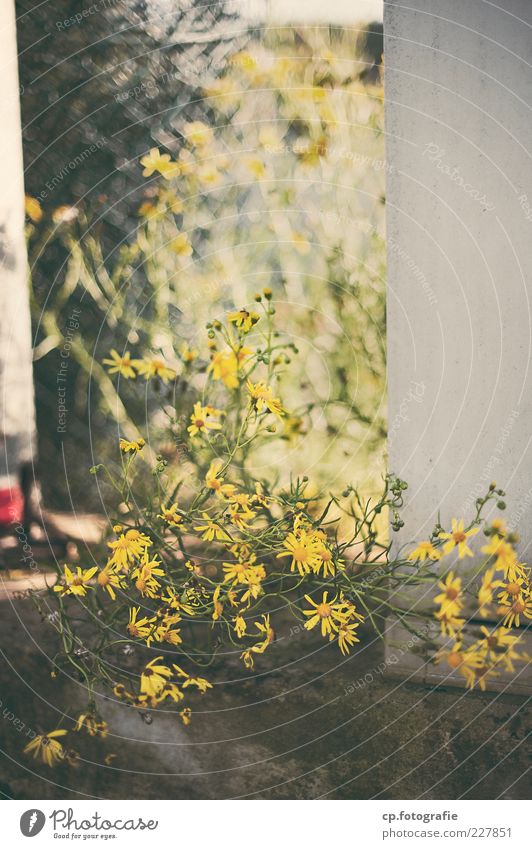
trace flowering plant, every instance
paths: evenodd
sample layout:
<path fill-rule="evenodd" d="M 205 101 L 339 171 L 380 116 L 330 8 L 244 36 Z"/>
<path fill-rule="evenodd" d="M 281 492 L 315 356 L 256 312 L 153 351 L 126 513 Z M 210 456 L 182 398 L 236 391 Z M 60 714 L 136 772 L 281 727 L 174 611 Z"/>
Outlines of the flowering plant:
<path fill-rule="evenodd" d="M 387 475 L 380 498 L 364 501 L 352 486 L 338 495 L 317 490 L 306 476 L 283 479 L 273 466 L 261 465 L 261 451 L 275 455 L 275 445 L 297 439 L 299 418 L 283 399 L 283 378 L 294 349 L 274 327 L 275 306 L 270 289 L 263 290 L 251 305 L 207 324 L 208 365 L 200 351 L 182 347 L 179 363 L 112 352 L 106 360 L 110 372 L 128 381 L 144 380 L 159 388 L 171 382 L 179 387 L 172 404 L 162 401 L 179 462 L 173 463 L 159 454 L 152 458 L 152 496 L 145 496 L 145 467 L 139 459 L 152 449 L 147 441 L 120 439 L 121 466 L 118 474 L 102 464 L 91 471 L 107 478 L 116 493 L 115 517 L 106 555 L 89 568 L 64 566 L 48 593 L 57 610 L 51 620 L 63 644 L 54 659 L 54 673 L 73 665 L 86 686 L 89 704 L 75 728 L 105 737 L 107 726 L 97 715 L 95 696 L 102 688 L 147 715 L 161 704 L 173 704 L 185 726 L 191 721 L 190 692 L 206 693 L 213 684 L 203 675 L 224 645 L 238 651 L 244 667 L 251 670 L 268 653 L 287 620 L 298 628 L 317 632 L 346 656 L 360 640 L 363 622 L 381 633 L 382 618 L 392 615 L 427 644 L 435 657 L 463 675 L 468 686 L 485 688 L 487 680 L 525 657 L 516 650 L 520 637 L 511 630 L 532 614 L 528 569 L 518 561 L 514 546 L 516 539 L 499 519 L 486 525 L 485 564 L 465 582 L 451 570 L 442 581 L 440 567 L 444 558 L 472 559 L 470 540 L 479 532 L 484 508 L 492 499 L 501 504 L 502 491 L 491 485 L 468 526 L 454 519 L 449 532 L 437 524 L 431 536 L 405 551 L 392 552 L 376 524 L 383 511 L 389 512 L 393 530 L 402 527 L 400 512 L 406 483 Z M 51 766 L 66 754 L 55 730 L 44 748 L 40 737 L 26 748 Z M 404 598 L 405 590 L 437 585 L 434 612 L 415 609 Z M 482 626 L 477 636 L 465 630 L 466 616 L 501 619 L 494 627 Z M 434 631 L 422 625 L 434 621 L 447 642 L 436 652 Z"/>

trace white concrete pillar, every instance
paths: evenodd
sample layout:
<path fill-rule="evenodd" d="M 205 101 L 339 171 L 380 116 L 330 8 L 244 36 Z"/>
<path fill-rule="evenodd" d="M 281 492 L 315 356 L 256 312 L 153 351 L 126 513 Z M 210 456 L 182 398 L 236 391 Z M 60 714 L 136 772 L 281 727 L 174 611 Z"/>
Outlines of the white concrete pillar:
<path fill-rule="evenodd" d="M 449 525 L 452 516 L 472 515 L 475 500 L 494 478 L 507 492 L 507 520 L 521 535 L 523 556 L 532 556 L 532 5 L 531 0 L 408 0 L 389 0 L 385 5 L 385 79 L 387 156 L 390 168 L 387 187 L 389 420 L 390 424 L 389 468 L 409 482 L 401 541 L 423 537 L 434 525 L 439 510 L 443 525 Z"/>
<path fill-rule="evenodd" d="M 24 235 L 24 189 L 15 12 L 13 0 L 5 0 L 0 5 L 0 73 L 1 85 L 0 108 L 0 326 L 0 491 L 16 478 L 21 464 L 31 461 L 35 450 L 35 424 L 31 337 L 27 275 L 27 262 Z"/>

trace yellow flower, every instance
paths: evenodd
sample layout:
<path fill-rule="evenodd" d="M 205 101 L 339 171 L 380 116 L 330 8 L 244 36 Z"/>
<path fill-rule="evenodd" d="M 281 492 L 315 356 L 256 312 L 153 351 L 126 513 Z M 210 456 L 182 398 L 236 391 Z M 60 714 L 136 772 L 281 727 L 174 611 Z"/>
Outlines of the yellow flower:
<path fill-rule="evenodd" d="M 338 644 L 343 655 L 349 654 L 351 646 L 358 642 L 360 642 L 356 634 L 356 631 L 359 626 L 359 623 L 343 623 L 339 625 L 337 637 Z"/>
<path fill-rule="evenodd" d="M 85 596 L 87 591 L 90 587 L 89 582 L 98 570 L 98 566 L 83 570 L 79 565 L 74 573 L 65 563 L 64 568 L 64 583 L 54 585 L 54 591 L 64 595 L 70 595 Z"/>
<path fill-rule="evenodd" d="M 143 156 L 140 160 L 141 165 L 144 166 L 143 176 L 148 177 L 157 172 L 162 175 L 165 179 L 169 180 L 178 175 L 180 169 L 178 164 L 172 161 L 169 154 L 161 154 L 157 148 L 151 148 L 149 153 Z"/>
<path fill-rule="evenodd" d="M 249 379 L 246 385 L 252 407 L 256 412 L 260 413 L 265 410 L 267 410 L 280 418 L 285 414 L 280 400 L 274 397 L 272 388 L 264 382 L 260 381 L 254 384 Z"/>
<path fill-rule="evenodd" d="M 159 656 L 147 663 L 142 672 L 140 678 L 140 692 L 149 696 L 158 696 L 167 684 L 167 680 L 172 674 L 170 668 L 157 662 L 163 659 L 163 656 Z"/>
<path fill-rule="evenodd" d="M 232 584 L 246 584 L 249 582 L 250 576 L 253 576 L 254 555 L 252 555 L 250 561 L 233 563 L 224 562 L 222 567 L 224 575 L 224 582 L 232 582 Z"/>
<path fill-rule="evenodd" d="M 119 446 L 122 452 L 125 453 L 131 452 L 132 453 L 137 453 L 142 450 L 145 445 L 145 441 L 142 437 L 135 441 L 129 441 L 124 438 L 120 438 Z"/>
<path fill-rule="evenodd" d="M 144 639 L 148 638 L 149 643 L 153 640 L 154 628 L 156 621 L 156 617 L 144 617 L 138 618 L 140 611 L 140 607 L 134 607 L 130 609 L 129 621 L 127 629 L 131 637 Z"/>
<path fill-rule="evenodd" d="M 276 558 L 291 556 L 291 571 L 298 570 L 300 575 L 304 575 L 319 568 L 321 564 L 321 560 L 319 552 L 319 542 L 314 538 L 303 532 L 296 533 L 290 532 L 283 542 L 283 544 L 286 550 L 279 553 Z"/>
<path fill-rule="evenodd" d="M 443 532 L 439 534 L 439 538 L 448 540 L 443 547 L 443 552 L 446 554 L 451 552 L 457 546 L 459 559 L 467 556 L 472 558 L 473 554 L 466 541 L 478 533 L 479 528 L 473 528 L 467 531 L 464 530 L 464 521 L 452 518 L 452 529 L 451 533 Z"/>
<path fill-rule="evenodd" d="M 494 532 L 501 537 L 505 537 L 508 532 L 506 524 L 503 518 L 494 518 L 491 523 L 491 527 Z"/>
<path fill-rule="evenodd" d="M 144 596 L 151 598 L 156 598 L 161 583 L 156 578 L 165 576 L 164 570 L 160 568 L 161 562 L 155 557 L 150 561 L 146 552 L 142 559 L 141 565 L 132 571 L 132 578 L 136 581 L 135 585 L 137 590 Z"/>
<path fill-rule="evenodd" d="M 267 125 L 260 128 L 258 135 L 260 145 L 267 148 L 278 148 L 282 140 L 277 127 L 273 125 Z"/>
<path fill-rule="evenodd" d="M 213 612 L 212 617 L 213 621 L 219 620 L 223 612 L 223 603 L 219 599 L 221 591 L 221 587 L 219 584 L 214 591 L 212 600 L 213 602 Z"/>
<path fill-rule="evenodd" d="M 452 669 L 457 671 L 465 678 L 467 686 L 471 688 L 474 686 L 476 678 L 475 670 L 483 666 L 483 660 L 481 655 L 472 647 L 463 650 L 461 641 L 457 641 L 449 650 L 441 650 L 437 655 L 437 661 L 444 660 Z"/>
<path fill-rule="evenodd" d="M 509 671 L 514 672 L 513 660 L 519 659 L 518 653 L 514 651 L 514 647 L 520 642 L 520 636 L 512 635 L 509 629 L 503 627 L 499 627 L 489 631 L 485 626 L 481 626 L 481 631 L 484 635 L 475 645 L 476 650 L 482 654 L 486 662 L 497 663 L 502 662 Z"/>
<path fill-rule="evenodd" d="M 157 517 L 164 520 L 168 525 L 173 526 L 179 526 L 183 521 L 183 517 L 178 512 L 178 506 L 176 501 L 168 507 L 161 505 L 161 512 Z"/>
<path fill-rule="evenodd" d="M 205 693 L 207 690 L 212 688 L 212 684 L 206 679 L 201 677 L 195 677 L 187 676 L 187 677 L 183 684 L 184 690 L 190 686 L 195 686 L 200 692 Z"/>
<path fill-rule="evenodd" d="M 245 358 L 251 353 L 251 349 L 247 348 L 242 348 L 239 352 L 238 357 L 232 350 L 221 352 L 217 352 L 212 355 L 210 364 L 207 371 L 212 374 L 214 380 L 221 380 L 227 388 L 234 389 L 238 387 L 239 383 L 238 374 L 239 368 Z"/>
<path fill-rule="evenodd" d="M 478 602 L 480 614 L 485 618 L 489 614 L 488 606 L 493 602 L 493 591 L 498 584 L 498 582 L 494 581 L 495 567 L 486 570 L 482 578 L 481 586 L 478 591 Z"/>
<path fill-rule="evenodd" d="M 216 410 L 208 406 L 203 406 L 199 401 L 194 405 L 193 412 L 190 416 L 191 425 L 187 429 L 192 438 L 201 433 L 208 433 L 209 430 L 219 430 L 222 426 L 216 417 L 221 415 L 220 411 Z"/>
<path fill-rule="evenodd" d="M 234 624 L 234 629 L 238 637 L 238 638 L 242 638 L 246 633 L 247 628 L 247 624 L 244 618 L 240 612 L 233 620 Z"/>
<path fill-rule="evenodd" d="M 185 363 L 189 364 L 193 362 L 197 359 L 198 355 L 198 351 L 195 349 L 191 349 L 186 343 L 181 346 L 180 353 L 181 357 Z"/>
<path fill-rule="evenodd" d="M 123 579 L 115 572 L 111 566 L 108 565 L 99 572 L 97 579 L 98 585 L 108 593 L 113 601 L 116 600 L 116 596 L 115 589 L 123 589 Z"/>
<path fill-rule="evenodd" d="M 205 512 L 202 514 L 205 521 L 205 524 L 199 526 L 195 526 L 194 530 L 202 533 L 202 539 L 209 541 L 217 540 L 224 541 L 230 541 L 230 537 L 224 529 L 219 524 L 209 518 L 211 517 Z"/>
<path fill-rule="evenodd" d="M 28 754 L 32 753 L 34 758 L 40 758 L 42 762 L 50 767 L 54 766 L 64 758 L 65 751 L 62 745 L 56 738 L 66 735 L 68 731 L 64 729 L 57 729 L 45 735 L 38 735 L 29 743 L 24 747 L 24 752 Z"/>
<path fill-rule="evenodd" d="M 344 567 L 344 563 L 341 559 L 334 560 L 332 553 L 326 544 L 315 534 L 314 537 L 318 544 L 317 554 L 319 558 L 319 563 L 315 566 L 312 567 L 314 572 L 317 574 L 323 573 L 323 577 L 332 576 L 336 574 L 337 569 L 341 569 Z"/>
<path fill-rule="evenodd" d="M 155 630 L 155 638 L 157 642 L 165 642 L 171 645 L 178 645 L 182 643 L 182 639 L 179 628 L 171 627 L 178 623 L 175 621 L 166 621 Z M 180 617 L 177 615 L 177 621 L 180 621 Z"/>
<path fill-rule="evenodd" d="M 192 712 L 190 708 L 186 707 L 178 713 L 184 725 L 186 726 L 190 724 Z"/>
<path fill-rule="evenodd" d="M 322 636 L 330 635 L 338 631 L 340 625 L 344 623 L 346 619 L 346 614 L 343 605 L 337 602 L 337 597 L 329 601 L 327 597 L 329 591 L 324 591 L 321 603 L 315 602 L 307 595 L 305 595 L 305 600 L 314 607 L 310 610 L 303 610 L 304 615 L 310 617 L 305 624 L 305 628 L 309 630 L 313 629 L 316 625 L 321 624 L 321 630 Z"/>
<path fill-rule="evenodd" d="M 98 736 L 105 738 L 108 733 L 108 726 L 106 722 L 98 719 L 91 713 L 83 713 L 79 715 L 74 728 L 74 731 L 79 732 L 84 728 L 90 736 Z"/>
<path fill-rule="evenodd" d="M 247 669 L 252 669 L 254 665 L 254 660 L 251 649 L 245 649 L 240 656 L 244 664 Z"/>
<path fill-rule="evenodd" d="M 266 169 L 265 165 L 263 161 L 257 157 L 250 157 L 245 160 L 246 166 L 252 175 L 255 179 L 260 180 L 264 177 L 266 173 Z"/>
<path fill-rule="evenodd" d="M 529 594 L 528 582 L 522 578 L 517 580 L 504 582 L 498 581 L 495 585 L 503 590 L 498 596 L 499 601 L 504 603 L 513 601 L 516 598 L 520 596 Z"/>
<path fill-rule="evenodd" d="M 221 179 L 221 176 L 214 164 L 209 164 L 207 163 L 197 168 L 195 173 L 198 180 L 201 183 L 208 186 L 214 186 L 220 183 Z"/>
<path fill-rule="evenodd" d="M 160 209 L 165 212 L 169 211 L 177 215 L 183 213 L 184 205 L 182 199 L 178 197 L 172 189 L 160 188 L 158 193 Z"/>
<path fill-rule="evenodd" d="M 464 619 L 459 617 L 455 612 L 441 610 L 435 613 L 435 617 L 440 624 L 441 633 L 449 636 L 455 638 L 458 632 L 460 632 L 465 623 Z"/>
<path fill-rule="evenodd" d="M 229 498 L 235 492 L 235 486 L 231 484 L 224 484 L 224 477 L 220 477 L 220 473 L 223 466 L 223 461 L 220 459 L 214 459 L 211 463 L 205 477 L 206 486 L 210 489 L 219 497 Z"/>
<path fill-rule="evenodd" d="M 458 614 L 462 607 L 462 593 L 461 578 L 454 575 L 453 571 L 450 571 L 444 581 L 438 582 L 438 588 L 443 591 L 434 598 L 434 603 L 441 605 L 441 611 L 448 614 Z"/>
<path fill-rule="evenodd" d="M 264 638 L 261 642 L 252 647 L 253 652 L 263 653 L 268 646 L 276 640 L 275 632 L 270 623 L 270 614 L 262 614 L 262 622 L 256 621 L 253 623 L 257 627 L 259 634 Z"/>
<path fill-rule="evenodd" d="M 178 611 L 180 613 L 184 613 L 188 615 L 193 616 L 195 612 L 193 608 L 179 597 L 176 592 L 172 587 L 166 587 L 166 595 L 161 595 L 161 601 L 174 610 Z"/>
<path fill-rule="evenodd" d="M 249 72 L 257 71 L 258 63 L 256 58 L 252 54 L 247 51 L 241 51 L 233 55 L 230 60 L 232 65 L 239 68 L 244 71 Z"/>
<path fill-rule="evenodd" d="M 299 416 L 295 415 L 288 415 L 284 418 L 282 438 L 290 441 L 294 441 L 300 436 L 305 434 L 306 432 L 303 419 Z"/>
<path fill-rule="evenodd" d="M 113 553 L 107 565 L 115 565 L 120 569 L 124 571 L 128 570 L 130 564 L 134 561 L 141 558 L 145 551 L 152 545 L 152 541 L 143 533 L 135 529 L 130 529 L 124 534 L 120 534 L 118 540 L 106 543 Z"/>
<path fill-rule="evenodd" d="M 482 548 L 482 552 L 490 555 L 495 558 L 495 562 L 494 566 L 496 570 L 503 570 L 506 579 L 513 580 L 523 573 L 522 565 L 518 563 L 517 555 L 512 545 L 499 536 L 493 536 L 488 545 Z"/>
<path fill-rule="evenodd" d="M 200 121 L 194 121 L 185 125 L 183 129 L 183 135 L 192 146 L 201 147 L 205 146 L 212 140 L 213 132 L 206 124 Z"/>
<path fill-rule="evenodd" d="M 501 602 L 498 611 L 499 615 L 503 616 L 503 626 L 509 628 L 516 627 L 520 627 L 522 615 L 527 619 L 532 619 L 532 599 L 523 595 L 518 595 Z"/>
<path fill-rule="evenodd" d="M 185 233 L 180 233 L 169 242 L 169 248 L 178 256 L 188 257 L 192 255 L 193 249 L 190 243 L 188 235 Z"/>
<path fill-rule="evenodd" d="M 292 234 L 291 241 L 295 248 L 300 254 L 305 255 L 310 252 L 311 246 L 309 242 L 303 234 L 299 232 L 294 231 Z"/>
<path fill-rule="evenodd" d="M 34 223 L 38 223 L 42 218 L 43 214 L 41 206 L 39 201 L 35 198 L 25 194 L 25 213 Z"/>
<path fill-rule="evenodd" d="M 235 504 L 230 509 L 229 518 L 231 523 L 237 528 L 242 531 L 249 527 L 249 522 L 257 515 L 253 512 L 241 512 Z"/>
<path fill-rule="evenodd" d="M 109 358 L 103 359 L 103 363 L 109 366 L 108 370 L 110 374 L 118 373 L 127 379 L 136 377 L 136 373 L 133 366 L 135 362 L 131 359 L 129 351 L 128 351 L 121 357 L 115 349 L 111 349 Z"/>
<path fill-rule="evenodd" d="M 146 380 L 148 380 L 153 377 L 160 378 L 165 384 L 176 377 L 176 371 L 166 365 L 164 361 L 159 358 L 153 357 L 154 358 L 144 357 L 144 358 L 135 360 L 134 365 L 137 369 L 139 374 L 144 376 Z"/>
<path fill-rule="evenodd" d="M 418 560 L 422 562 L 427 558 L 434 561 L 441 559 L 442 553 L 436 549 L 430 541 L 421 541 L 413 551 L 409 554 L 408 559 L 410 561 Z"/>
<path fill-rule="evenodd" d="M 234 324 L 245 333 L 249 332 L 252 328 L 260 319 L 259 314 L 255 312 L 246 310 L 245 307 L 236 312 L 229 313 L 227 317 L 230 322 Z"/>

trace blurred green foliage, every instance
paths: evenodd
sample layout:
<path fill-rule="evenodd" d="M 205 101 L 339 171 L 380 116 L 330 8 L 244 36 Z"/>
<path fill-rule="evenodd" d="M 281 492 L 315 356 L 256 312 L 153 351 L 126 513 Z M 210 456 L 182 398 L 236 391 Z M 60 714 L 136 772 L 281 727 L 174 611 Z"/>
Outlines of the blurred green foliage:
<path fill-rule="evenodd" d="M 167 424 L 176 394 L 190 390 L 180 373 L 170 388 L 151 380 L 142 387 L 121 386 L 121 402 L 101 362 L 111 348 L 137 356 L 161 356 L 178 371 L 183 344 L 196 348 L 209 365 L 205 325 L 228 309 L 252 305 L 255 292 L 268 285 L 275 291 L 278 325 L 301 352 L 284 376 L 284 393 L 298 416 L 299 441 L 287 440 L 286 452 L 262 460 L 285 469 L 289 453 L 292 472 L 312 474 L 320 485 L 341 485 L 355 476 L 362 491 L 374 492 L 384 467 L 385 407 L 384 177 L 383 99 L 377 53 L 368 57 L 368 35 L 325 27 L 285 28 L 261 30 L 244 49 L 236 49 L 211 75 L 206 74 L 198 103 L 174 116 L 171 132 L 158 140 L 159 151 L 170 155 L 175 173 L 143 172 L 136 147 L 127 168 L 144 195 L 113 198 L 111 217 L 109 199 L 54 210 L 45 206 L 43 220 L 29 224 L 36 345 L 36 369 L 42 453 L 65 464 L 72 498 L 82 507 L 95 507 L 101 494 L 86 487 L 86 468 L 94 463 L 117 461 L 117 433 L 134 439 L 139 420 L 143 436 L 160 444 L 171 463 L 180 461 Z M 73 308 L 79 309 L 79 329 L 69 333 L 67 433 L 57 433 L 55 384 L 62 344 Z M 126 237 L 110 245 L 109 230 L 117 220 L 131 221 Z M 55 266 L 52 280 L 43 271 L 50 260 Z M 49 483 L 49 496 L 57 502 L 58 493 Z"/>

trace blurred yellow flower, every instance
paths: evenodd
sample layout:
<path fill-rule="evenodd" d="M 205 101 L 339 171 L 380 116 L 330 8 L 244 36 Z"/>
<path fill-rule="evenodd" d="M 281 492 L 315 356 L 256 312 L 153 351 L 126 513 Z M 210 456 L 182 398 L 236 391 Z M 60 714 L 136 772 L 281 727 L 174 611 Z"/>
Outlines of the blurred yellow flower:
<path fill-rule="evenodd" d="M 169 242 L 169 249 L 178 256 L 188 257 L 194 252 L 188 236 L 186 233 L 180 233 Z"/>
<path fill-rule="evenodd" d="M 42 218 L 43 214 L 41 205 L 39 201 L 35 198 L 25 194 L 25 213 L 34 223 L 38 223 Z"/>
<path fill-rule="evenodd" d="M 134 360 L 133 363 L 139 374 L 143 376 L 148 380 L 153 377 L 157 377 L 165 383 L 176 378 L 176 373 L 175 369 L 169 367 L 162 359 L 155 357 L 142 357 L 144 358 Z"/>
<path fill-rule="evenodd" d="M 201 121 L 195 121 L 186 124 L 183 129 L 183 135 L 192 146 L 198 147 L 202 147 L 208 144 L 212 139 L 214 131 Z"/>
<path fill-rule="evenodd" d="M 123 453 L 137 453 L 142 450 L 145 445 L 145 441 L 142 437 L 134 441 L 127 440 L 124 438 L 120 438 L 119 445 L 120 448 Z"/>
<path fill-rule="evenodd" d="M 110 374 L 119 373 L 127 379 L 136 377 L 136 373 L 134 367 L 133 368 L 134 362 L 130 356 L 130 352 L 128 351 L 121 357 L 115 349 L 111 349 L 109 358 L 103 359 L 103 363 L 109 366 L 108 370 Z"/>
<path fill-rule="evenodd" d="M 151 148 L 149 153 L 143 156 L 140 160 L 141 165 L 144 166 L 143 176 L 148 177 L 157 172 L 163 176 L 167 180 L 174 178 L 179 174 L 179 167 L 178 163 L 172 161 L 169 154 L 161 154 L 158 148 Z"/>
<path fill-rule="evenodd" d="M 408 556 L 408 561 L 414 561 L 418 560 L 424 562 L 427 558 L 434 561 L 441 559 L 442 555 L 441 551 L 435 548 L 433 544 L 429 541 L 422 541 L 417 544 L 417 546 Z"/>

